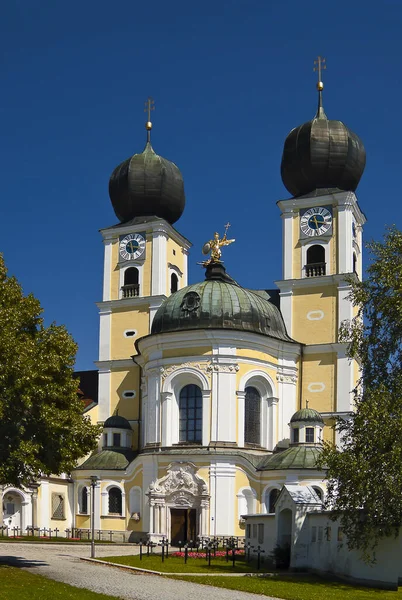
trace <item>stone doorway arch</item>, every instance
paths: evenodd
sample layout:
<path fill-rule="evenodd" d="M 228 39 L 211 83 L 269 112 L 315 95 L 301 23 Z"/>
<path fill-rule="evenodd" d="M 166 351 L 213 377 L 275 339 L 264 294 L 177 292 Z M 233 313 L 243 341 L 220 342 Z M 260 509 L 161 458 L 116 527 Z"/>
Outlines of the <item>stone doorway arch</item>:
<path fill-rule="evenodd" d="M 168 539 L 182 537 L 195 537 L 208 534 L 208 521 L 209 495 L 206 482 L 196 474 L 197 468 L 193 463 L 185 462 L 176 462 L 170 464 L 167 469 L 167 475 L 150 484 L 148 494 L 150 509 L 150 523 L 149 538 L 155 542 L 164 537 Z M 177 532 L 180 527 L 182 532 Z M 185 539 L 181 541 L 189 541 Z"/>

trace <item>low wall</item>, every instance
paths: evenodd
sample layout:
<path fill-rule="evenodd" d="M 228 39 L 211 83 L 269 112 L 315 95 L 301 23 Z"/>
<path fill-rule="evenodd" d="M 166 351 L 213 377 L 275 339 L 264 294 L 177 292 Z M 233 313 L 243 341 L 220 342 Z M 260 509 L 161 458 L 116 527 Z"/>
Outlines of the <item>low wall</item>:
<path fill-rule="evenodd" d="M 276 529 L 275 514 L 257 514 L 255 515 L 247 515 L 246 518 L 245 541 L 246 547 L 249 542 L 251 546 L 250 554 L 255 556 L 257 546 L 260 546 L 264 551 L 264 560 L 270 557 L 276 545 Z"/>
<path fill-rule="evenodd" d="M 308 526 L 309 541 L 305 565 L 291 563 L 291 566 L 299 567 L 304 566 L 318 573 L 330 573 L 373 587 L 396 590 L 398 586 L 398 577 L 400 572 L 401 542 L 401 537 L 397 538 L 390 537 L 380 541 L 375 553 L 376 563 L 368 564 L 363 561 L 359 551 L 348 549 L 346 536 L 342 530 L 339 521 L 331 521 L 326 513 L 309 513 L 306 519 Z"/>

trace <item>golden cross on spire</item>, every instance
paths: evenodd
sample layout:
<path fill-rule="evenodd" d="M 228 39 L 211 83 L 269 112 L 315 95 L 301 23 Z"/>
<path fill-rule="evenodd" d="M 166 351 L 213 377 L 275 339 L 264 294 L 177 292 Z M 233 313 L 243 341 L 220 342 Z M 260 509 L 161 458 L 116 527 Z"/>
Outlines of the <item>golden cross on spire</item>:
<path fill-rule="evenodd" d="M 152 128 L 151 115 L 151 111 L 155 110 L 154 100 L 150 97 L 144 102 L 145 107 L 143 111 L 147 113 L 148 119 L 146 124 L 147 136 L 147 141 L 150 142 L 150 132 Z"/>
<path fill-rule="evenodd" d="M 318 73 L 317 90 L 322 92 L 324 85 L 322 81 L 322 71 L 327 69 L 326 68 L 326 59 L 318 55 L 317 60 L 314 60 L 314 66 L 313 71 Z"/>

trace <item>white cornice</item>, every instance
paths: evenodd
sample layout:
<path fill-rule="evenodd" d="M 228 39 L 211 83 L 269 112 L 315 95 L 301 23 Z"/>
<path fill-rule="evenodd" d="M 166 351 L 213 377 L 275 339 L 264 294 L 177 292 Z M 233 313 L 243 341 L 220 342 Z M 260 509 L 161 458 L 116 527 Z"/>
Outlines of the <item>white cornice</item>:
<path fill-rule="evenodd" d="M 122 369 L 127 368 L 127 369 L 132 367 L 136 364 L 131 357 L 126 359 L 119 359 L 104 361 L 94 361 L 95 366 L 99 369 L 100 372 L 108 372 L 112 370 L 120 368 Z"/>
<path fill-rule="evenodd" d="M 296 288 L 301 288 L 320 287 L 325 286 L 326 288 L 331 285 L 335 285 L 339 286 L 350 285 L 346 280 L 346 277 L 354 274 L 352 273 L 346 273 L 342 274 L 338 274 L 314 277 L 308 277 L 297 279 L 292 279 L 276 281 L 274 282 L 279 288 L 281 293 L 289 292 Z"/>
<path fill-rule="evenodd" d="M 194 347 L 227 345 L 237 348 L 245 348 L 261 352 L 279 354 L 283 355 L 287 354 L 291 357 L 297 357 L 300 353 L 300 344 L 297 342 L 287 342 L 253 333 L 234 330 L 226 330 L 218 329 L 214 330 L 200 329 L 195 330 L 185 330 L 178 332 L 165 333 L 149 335 L 139 339 L 138 343 L 141 353 L 150 353 L 156 350 L 190 348 Z"/>
<path fill-rule="evenodd" d="M 325 343 L 323 344 L 313 344 L 305 345 L 303 349 L 303 355 L 314 354 L 333 353 L 344 352 L 347 345 L 346 343 Z"/>
<path fill-rule="evenodd" d="M 115 308 L 124 308 L 137 307 L 145 304 L 151 306 L 155 308 L 159 307 L 168 296 L 162 295 L 158 296 L 140 296 L 97 302 L 96 305 L 101 313 L 105 312 L 110 311 Z"/>
<path fill-rule="evenodd" d="M 154 233 L 158 232 L 163 233 L 175 241 L 185 249 L 189 249 L 193 244 L 183 236 L 167 222 L 163 220 L 156 220 L 144 223 L 121 225 L 116 225 L 115 227 L 99 230 L 104 240 L 111 240 L 117 241 L 120 235 L 145 231 L 148 233 Z"/>
<path fill-rule="evenodd" d="M 284 199 L 277 202 L 277 206 L 281 209 L 282 215 L 296 213 L 301 209 L 305 208 L 329 205 L 335 206 L 340 208 L 345 207 L 349 207 L 353 212 L 357 222 L 359 225 L 363 225 L 366 221 L 366 217 L 360 209 L 356 195 L 352 192 L 346 192 L 342 191 L 330 194 L 326 194 L 318 197 L 308 197 Z"/>

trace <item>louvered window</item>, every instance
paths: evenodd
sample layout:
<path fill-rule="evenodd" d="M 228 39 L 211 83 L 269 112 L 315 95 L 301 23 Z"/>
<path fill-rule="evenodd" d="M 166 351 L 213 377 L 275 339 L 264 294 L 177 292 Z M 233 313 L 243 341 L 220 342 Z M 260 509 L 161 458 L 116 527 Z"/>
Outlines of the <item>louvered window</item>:
<path fill-rule="evenodd" d="M 247 387 L 245 391 L 246 392 L 245 399 L 245 429 L 244 438 L 246 443 L 260 445 L 261 429 L 261 397 L 259 391 L 253 387 Z"/>

